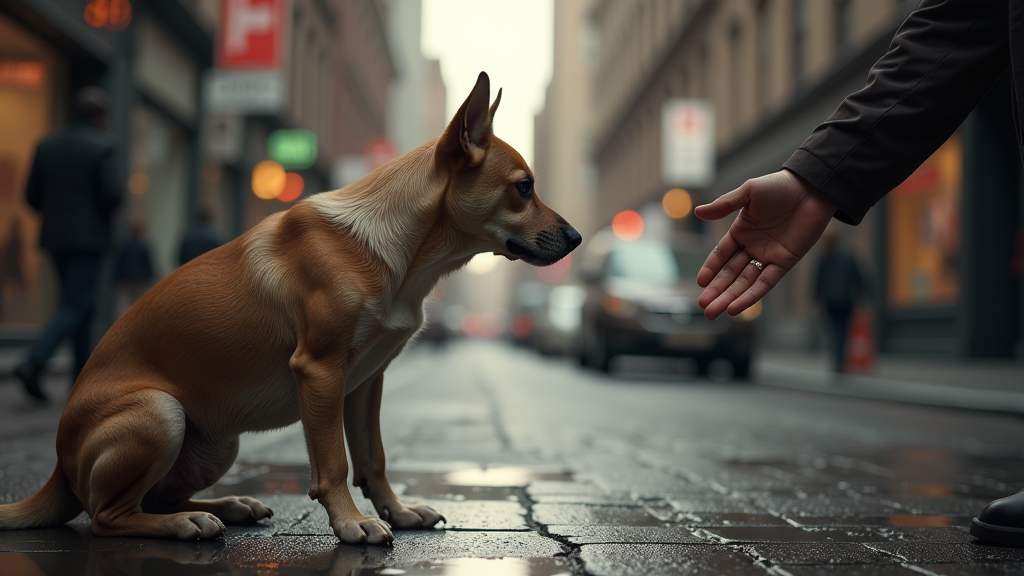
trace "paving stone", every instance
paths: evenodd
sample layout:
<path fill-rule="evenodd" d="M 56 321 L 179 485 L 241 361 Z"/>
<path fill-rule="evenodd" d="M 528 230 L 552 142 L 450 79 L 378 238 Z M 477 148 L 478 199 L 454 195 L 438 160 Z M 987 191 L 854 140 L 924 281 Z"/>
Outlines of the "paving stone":
<path fill-rule="evenodd" d="M 972 516 L 977 515 L 992 500 L 987 498 L 943 497 L 911 496 L 885 496 L 885 500 L 896 504 L 902 509 L 915 514 L 927 515 Z"/>
<path fill-rule="evenodd" d="M 890 516 L 901 512 L 893 506 L 874 498 L 839 497 L 823 494 L 810 495 L 804 498 L 774 493 L 762 493 L 760 494 L 743 496 L 756 506 L 774 513 L 794 518 L 799 522 L 802 517 L 831 517 L 837 519 L 848 516 Z"/>
<path fill-rule="evenodd" d="M 757 543 L 742 546 L 743 550 L 754 557 L 774 565 L 782 566 L 808 564 L 813 565 L 880 564 L 890 564 L 899 562 L 894 557 L 881 551 L 869 548 L 865 544 L 841 542 L 798 542 L 781 544 L 773 543 Z"/>
<path fill-rule="evenodd" d="M 792 526 L 785 519 L 767 514 L 747 514 L 688 513 L 677 515 L 675 522 L 693 527 L 734 526 Z"/>
<path fill-rule="evenodd" d="M 1024 573 L 1024 563 L 1015 562 L 995 564 L 973 563 L 964 565 L 950 564 L 915 564 L 914 566 L 940 576 L 1019 576 Z"/>
<path fill-rule="evenodd" d="M 922 572 L 911 567 L 894 564 L 884 565 L 786 565 L 783 573 L 789 576 L 922 576 Z M 939 576 L 943 575 L 940 571 Z"/>
<path fill-rule="evenodd" d="M 595 576 L 668 576 L 720 574 L 734 576 L 744 576 L 748 575 L 765 576 L 765 569 L 755 564 L 752 558 L 737 550 L 721 546 L 701 544 L 596 544 L 582 546 L 580 553 L 587 574 Z"/>
<path fill-rule="evenodd" d="M 684 499 L 676 497 L 668 500 L 674 509 L 683 514 L 698 514 L 705 513 L 728 514 L 765 514 L 765 509 L 746 500 L 712 492 L 705 494 Z"/>
<path fill-rule="evenodd" d="M 1013 562 L 1024 563 L 1024 549 L 1000 547 L 992 545 L 966 542 L 939 543 L 931 542 L 894 542 L 892 543 L 871 543 L 866 545 L 875 550 L 889 554 L 903 561 L 916 564 L 921 563 L 991 563 Z"/>
<path fill-rule="evenodd" d="M 546 527 L 546 532 L 554 536 L 563 537 L 573 544 L 621 543 L 662 544 L 702 543 L 713 543 L 707 539 L 696 536 L 692 531 L 682 526 L 589 526 L 567 525 L 553 525 Z"/>
<path fill-rule="evenodd" d="M 535 504 L 532 508 L 532 519 L 542 525 L 557 525 L 562 524 L 582 526 L 593 525 L 638 526 L 652 526 L 661 525 L 660 521 L 640 507 L 608 506 L 595 506 L 571 504 Z"/>
<path fill-rule="evenodd" d="M 913 541 L 948 542 L 970 542 L 973 538 L 966 532 L 957 528 L 947 527 L 892 527 L 858 526 L 801 527 L 785 526 L 734 526 L 730 527 L 710 527 L 696 529 L 695 534 L 718 539 L 724 543 L 741 542 L 793 542 L 808 541 L 831 542 L 890 542 Z"/>
<path fill-rule="evenodd" d="M 605 495 L 608 491 L 592 483 L 571 481 L 537 480 L 532 480 L 526 488 L 527 494 L 532 498 L 545 495 L 576 494 Z"/>
<path fill-rule="evenodd" d="M 567 504 L 614 505 L 627 506 L 635 506 L 641 503 L 629 495 L 624 493 L 617 494 L 544 494 L 530 497 L 537 503 L 548 504 L 556 504 L 560 503 Z"/>

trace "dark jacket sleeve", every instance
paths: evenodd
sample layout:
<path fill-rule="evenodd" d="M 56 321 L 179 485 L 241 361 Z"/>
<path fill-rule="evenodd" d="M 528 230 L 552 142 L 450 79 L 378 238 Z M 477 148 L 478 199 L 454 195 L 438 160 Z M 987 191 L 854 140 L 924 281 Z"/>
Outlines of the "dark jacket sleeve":
<path fill-rule="evenodd" d="M 97 184 L 96 189 L 98 206 L 103 214 L 111 214 L 120 204 L 125 193 L 118 177 L 114 150 L 111 146 L 103 154 L 97 167 Z"/>
<path fill-rule="evenodd" d="M 900 27 L 888 51 L 871 69 L 866 86 L 846 99 L 826 121 L 817 127 L 783 167 L 801 177 L 837 205 L 836 219 L 857 225 L 873 205 L 899 184 L 949 138 L 1009 64 L 1009 34 L 1007 0 L 926 0 Z"/>

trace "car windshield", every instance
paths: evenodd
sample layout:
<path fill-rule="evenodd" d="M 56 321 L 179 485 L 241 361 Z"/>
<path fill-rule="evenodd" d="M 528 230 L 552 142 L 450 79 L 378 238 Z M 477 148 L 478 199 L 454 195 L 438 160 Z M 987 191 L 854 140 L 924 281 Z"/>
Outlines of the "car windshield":
<path fill-rule="evenodd" d="M 700 254 L 673 250 L 665 244 L 635 241 L 616 246 L 609 256 L 608 272 L 610 276 L 648 285 L 667 286 L 676 284 L 683 280 L 694 281 L 704 261 L 704 256 Z"/>

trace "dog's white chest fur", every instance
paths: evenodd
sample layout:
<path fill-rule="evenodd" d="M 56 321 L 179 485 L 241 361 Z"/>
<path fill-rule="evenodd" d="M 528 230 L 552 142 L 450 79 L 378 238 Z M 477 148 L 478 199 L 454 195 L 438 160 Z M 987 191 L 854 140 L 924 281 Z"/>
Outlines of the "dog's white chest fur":
<path fill-rule="evenodd" d="M 369 307 L 360 317 L 355 340 L 358 347 L 365 347 L 363 353 L 352 367 L 346 378 L 346 394 L 351 392 L 369 379 L 401 352 L 405 345 L 420 328 L 424 318 L 421 302 L 394 304 L 382 312 L 380 306 Z"/>

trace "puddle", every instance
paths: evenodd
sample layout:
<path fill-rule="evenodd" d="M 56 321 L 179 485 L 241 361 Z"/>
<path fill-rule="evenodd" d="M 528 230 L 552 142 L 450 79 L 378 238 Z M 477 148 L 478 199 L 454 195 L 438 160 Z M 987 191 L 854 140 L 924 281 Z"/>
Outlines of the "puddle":
<path fill-rule="evenodd" d="M 453 485 L 470 486 L 513 487 L 525 487 L 531 480 L 547 480 L 566 481 L 571 480 L 571 475 L 564 473 L 540 473 L 527 468 L 515 467 L 496 467 L 494 468 L 481 468 L 460 470 L 451 472 L 444 475 L 444 483 Z"/>
<path fill-rule="evenodd" d="M 567 473 L 540 472 L 523 467 L 494 467 L 490 468 L 468 468 L 446 472 L 407 472 L 397 471 L 388 473 L 389 480 L 398 495 L 411 496 L 428 499 L 461 500 L 518 500 L 517 491 L 535 480 L 569 481 L 573 478 Z M 205 493 L 215 497 L 244 494 L 251 495 L 296 494 L 303 495 L 308 491 L 310 474 L 309 467 L 304 465 L 270 465 L 238 464 Z"/>
<path fill-rule="evenodd" d="M 477 576 L 485 574 L 489 576 L 570 576 L 571 572 L 562 560 L 551 558 L 502 558 L 498 559 L 476 558 L 463 558 L 432 562 L 423 562 L 408 566 L 377 568 L 362 568 L 352 572 L 352 576 L 399 576 Z"/>

